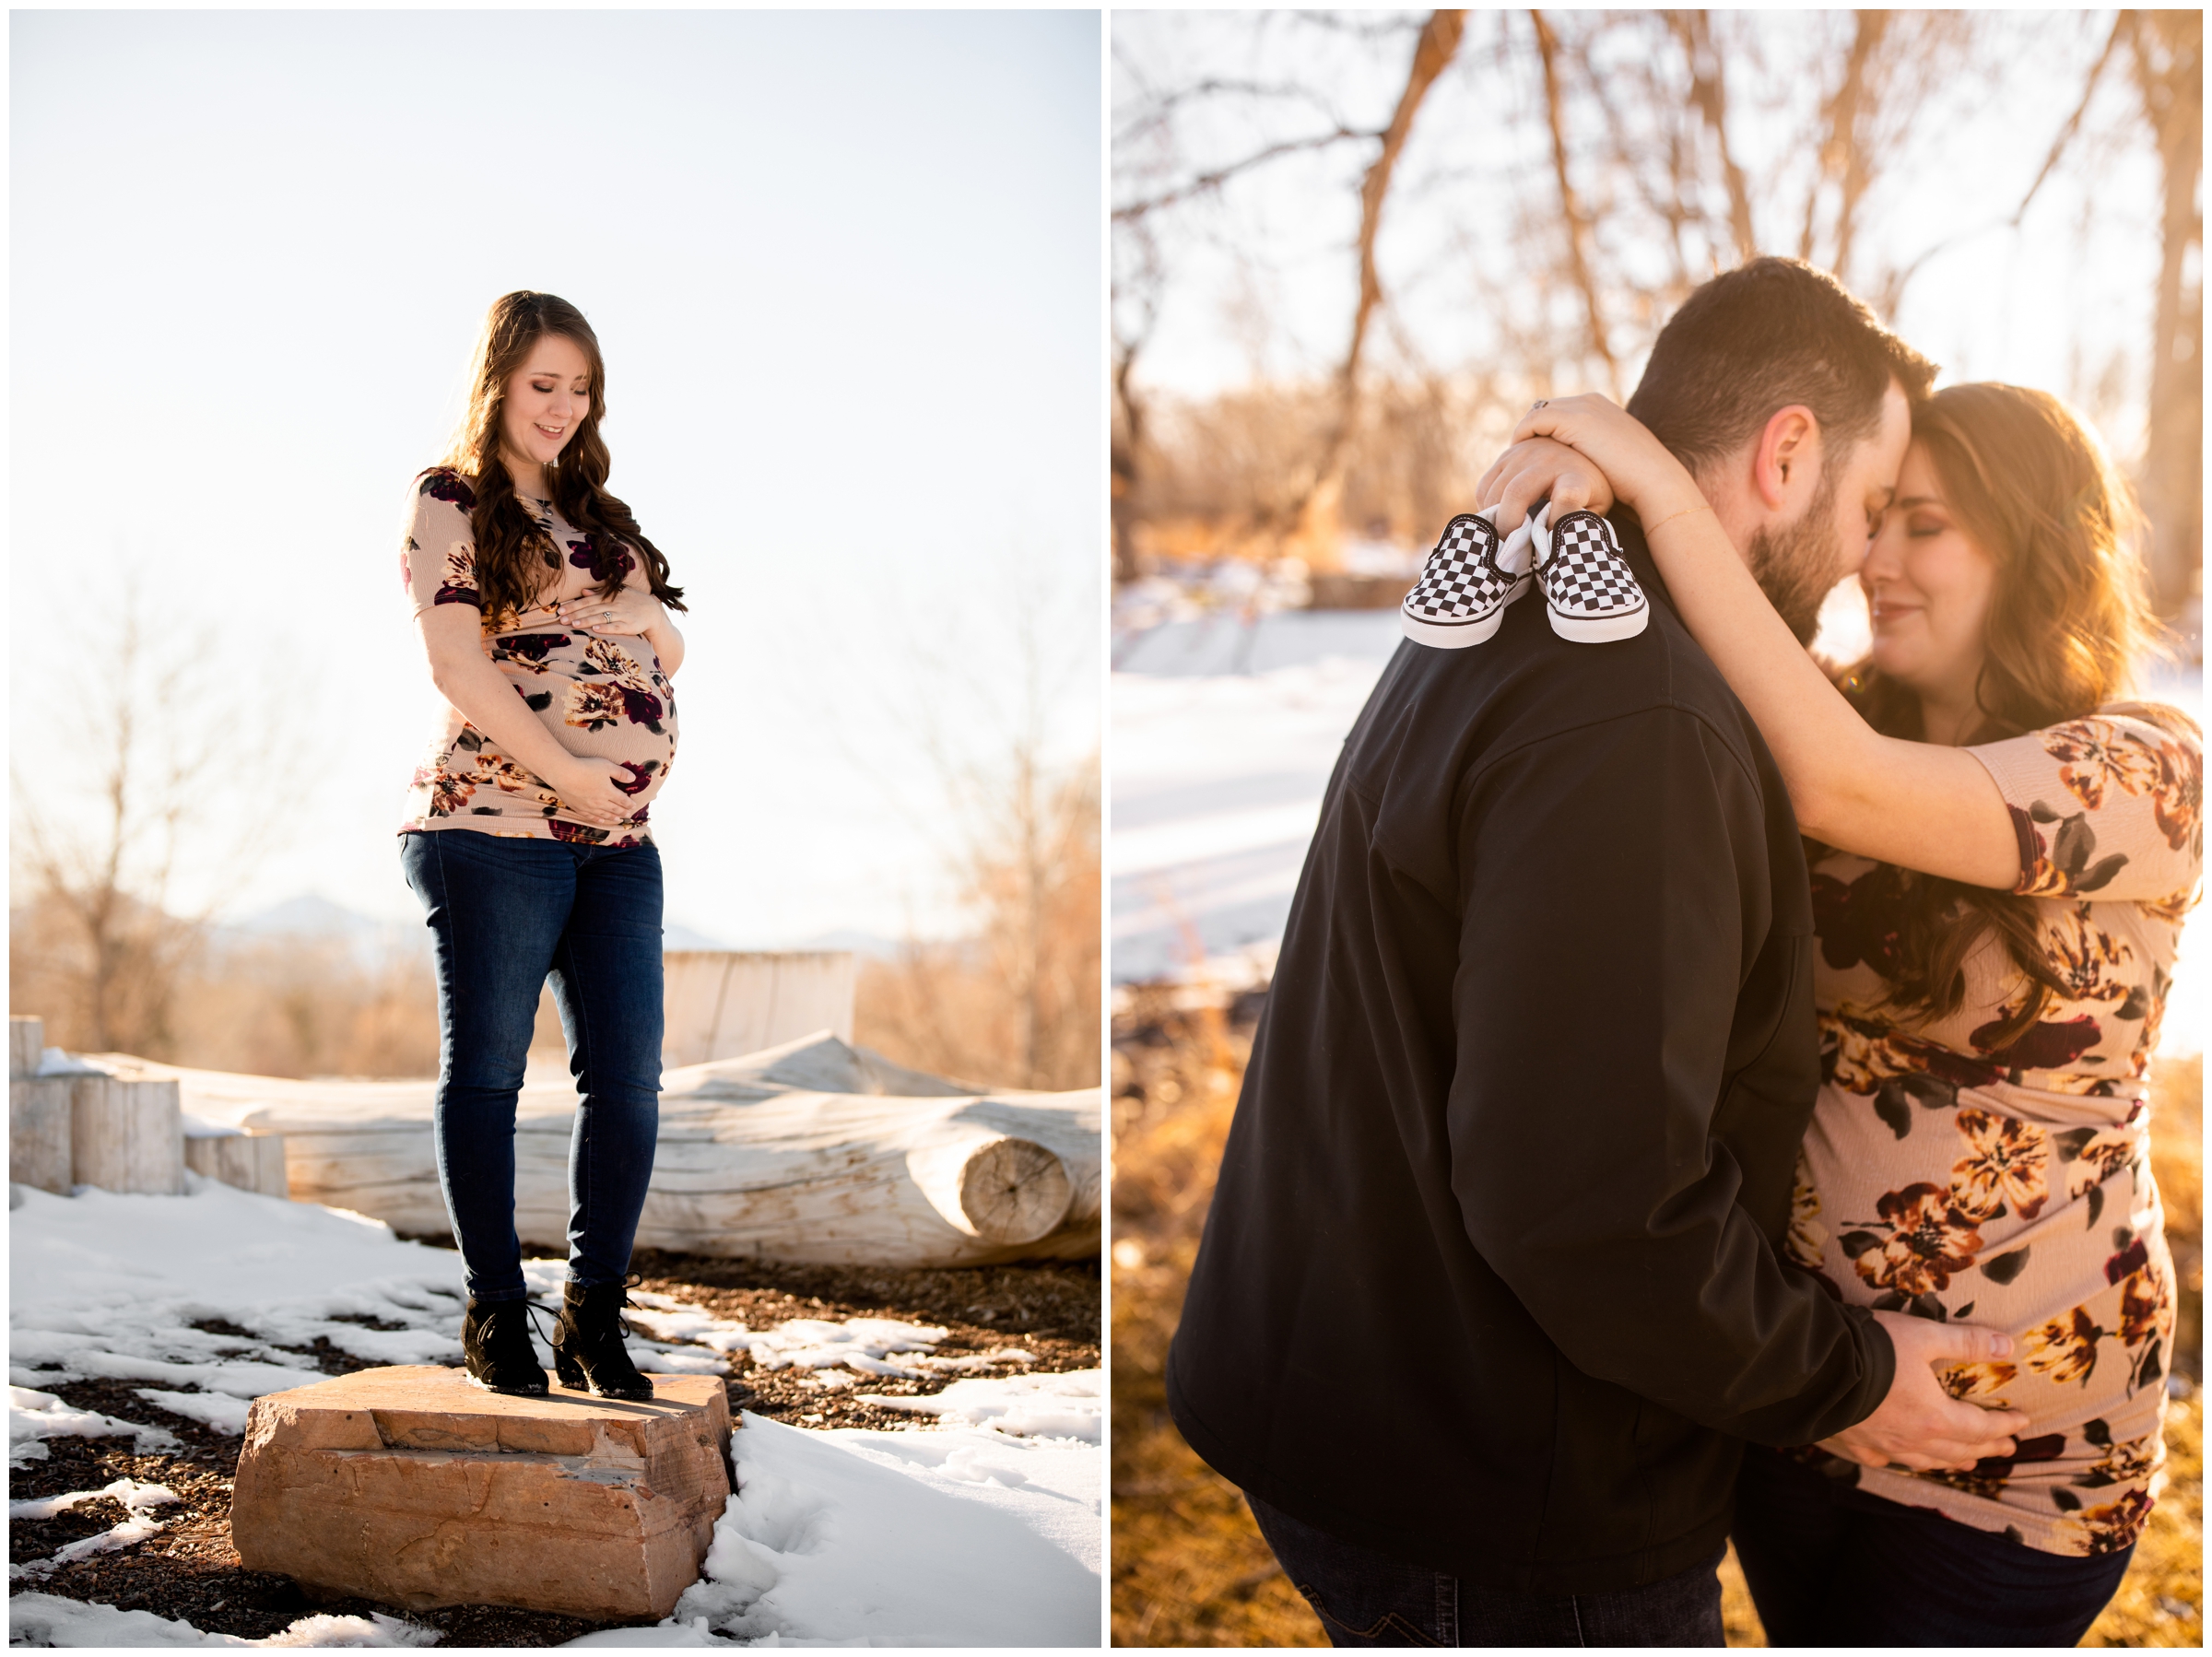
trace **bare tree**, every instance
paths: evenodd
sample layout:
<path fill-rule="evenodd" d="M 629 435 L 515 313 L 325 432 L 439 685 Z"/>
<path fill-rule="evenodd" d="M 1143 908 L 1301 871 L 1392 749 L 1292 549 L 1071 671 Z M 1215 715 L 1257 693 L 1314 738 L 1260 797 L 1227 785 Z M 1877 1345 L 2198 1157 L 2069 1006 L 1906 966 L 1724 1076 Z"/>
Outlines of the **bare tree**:
<path fill-rule="evenodd" d="M 1335 377 L 1335 406 L 1306 486 L 1294 497 L 1286 514 L 1306 537 L 1319 531 L 1333 539 L 1335 515 L 1342 488 L 1344 453 L 1359 407 L 1361 362 L 1370 323 L 1383 296 L 1375 259 L 1375 242 L 1391 181 L 1418 113 L 1430 90 L 1459 48 L 1466 17 L 1463 9 L 1432 11 L 1416 43 L 1412 62 L 1390 123 L 1381 135 L 1381 150 L 1363 176 L 1359 239 L 1359 290 L 1347 351 Z M 1316 526 L 1316 515 L 1326 515 L 1326 526 Z"/>
<path fill-rule="evenodd" d="M 928 824 L 968 931 L 957 938 L 908 939 L 895 960 L 864 965 L 854 1014 L 857 1039 L 908 1064 L 988 1086 L 1064 1089 L 1098 1084 L 1102 1022 L 1100 774 L 1097 751 L 1070 757 L 1065 745 L 1071 702 L 1094 687 L 1096 658 L 1069 646 L 1065 612 L 1081 608 L 1030 563 L 1013 574 L 1013 615 L 982 649 L 972 640 L 914 647 L 907 696 L 874 721 L 927 759 L 933 784 L 926 801 L 903 796 L 883 768 L 853 751 L 855 767 L 885 787 L 895 810 Z"/>
<path fill-rule="evenodd" d="M 174 1010 L 180 978 L 201 946 L 222 900 L 285 823 L 283 803 L 313 781 L 286 733 L 303 702 L 297 684 L 285 698 L 237 684 L 210 628 L 179 629 L 172 616 L 158 617 L 141 581 L 128 576 L 113 603 L 91 606 L 99 631 L 82 641 L 76 658 L 95 665 L 71 681 L 90 687 L 86 700 L 50 711 L 70 737 L 68 760 L 27 770 L 20 757 L 11 768 L 17 903 L 11 905 L 11 1005 L 46 1017 L 57 1042 L 93 1051 L 129 1051 L 157 1057 L 175 1051 Z M 283 763 L 288 787 L 275 799 L 242 800 L 236 782 Z M 179 908 L 179 875 L 190 862 L 209 897 Z"/>

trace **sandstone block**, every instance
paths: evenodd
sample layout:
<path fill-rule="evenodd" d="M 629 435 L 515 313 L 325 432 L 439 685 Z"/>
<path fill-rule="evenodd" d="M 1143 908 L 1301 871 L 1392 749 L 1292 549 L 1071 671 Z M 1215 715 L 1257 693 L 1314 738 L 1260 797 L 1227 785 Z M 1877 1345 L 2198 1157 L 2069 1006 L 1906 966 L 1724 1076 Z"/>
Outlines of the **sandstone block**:
<path fill-rule="evenodd" d="M 246 1569 L 284 1573 L 317 1595 L 357 1594 L 418 1610 L 457 1604 L 500 1604 L 598 1619 L 665 1616 L 697 1575 L 730 1489 L 725 1458 L 731 1423 L 722 1380 L 705 1376 L 655 1376 L 653 1402 L 604 1400 L 556 1386 L 546 1398 L 511 1397 L 477 1389 L 457 1368 L 394 1367 L 360 1371 L 254 1401 L 233 1490 L 232 1540 Z"/>

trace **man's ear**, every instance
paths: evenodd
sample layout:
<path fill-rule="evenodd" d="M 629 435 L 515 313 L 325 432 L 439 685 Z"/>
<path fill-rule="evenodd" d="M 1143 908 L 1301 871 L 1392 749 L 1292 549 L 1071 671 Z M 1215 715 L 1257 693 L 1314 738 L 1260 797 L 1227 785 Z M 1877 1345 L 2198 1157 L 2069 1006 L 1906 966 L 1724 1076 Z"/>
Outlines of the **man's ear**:
<path fill-rule="evenodd" d="M 1753 456 L 1753 487 L 1758 499 L 1769 511 L 1779 511 L 1791 503 L 1808 500 L 1818 481 L 1822 449 L 1818 421 L 1807 405 L 1791 405 L 1771 415 L 1759 436 Z"/>

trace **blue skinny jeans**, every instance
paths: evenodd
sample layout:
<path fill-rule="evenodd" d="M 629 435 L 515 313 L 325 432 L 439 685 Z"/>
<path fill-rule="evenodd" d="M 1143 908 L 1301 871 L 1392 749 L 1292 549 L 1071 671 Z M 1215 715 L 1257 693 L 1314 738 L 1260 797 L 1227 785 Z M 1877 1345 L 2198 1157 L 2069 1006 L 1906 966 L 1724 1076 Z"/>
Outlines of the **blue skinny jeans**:
<path fill-rule="evenodd" d="M 1600 1593 L 1543 1594 L 1487 1588 L 1453 1575 L 1397 1560 L 1322 1532 L 1247 1493 L 1246 1499 L 1265 1540 L 1295 1589 L 1313 1609 L 1334 1647 L 1505 1646 L 1527 1648 L 1562 1646 L 1720 1646 L 1725 1644 L 1717 1569 L 1725 1551 L 1718 1548 L 1707 1563 L 1638 1588 Z"/>
<path fill-rule="evenodd" d="M 1739 1476 L 1734 1537 L 1746 1579 L 1771 1646 L 1822 1646 L 1862 1650 L 1888 1647 L 2062 1647 L 2077 1645 L 2119 1587 L 2135 1546 L 2102 1555 L 2072 1557 L 2041 1551 L 1944 1517 L 1859 1491 L 1848 1466 L 1835 1477 L 1771 1450 L 1748 1446 Z"/>
<path fill-rule="evenodd" d="M 441 1063 L 433 1123 L 438 1172 L 472 1298 L 483 1301 L 519 1300 L 527 1296 L 514 1220 L 515 1118 L 541 989 L 551 981 L 580 1096 L 570 1153 L 569 1278 L 585 1287 L 624 1278 L 655 1156 L 663 1031 L 662 868 L 653 845 L 618 849 L 455 829 L 402 834 L 402 865 L 433 934 L 441 1028 Z"/>

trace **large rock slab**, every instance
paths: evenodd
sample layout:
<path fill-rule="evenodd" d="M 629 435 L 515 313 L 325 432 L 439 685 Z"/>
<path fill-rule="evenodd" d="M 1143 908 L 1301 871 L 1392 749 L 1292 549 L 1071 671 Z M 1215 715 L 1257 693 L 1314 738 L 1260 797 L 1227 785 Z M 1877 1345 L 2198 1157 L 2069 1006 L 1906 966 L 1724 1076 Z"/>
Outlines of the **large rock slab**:
<path fill-rule="evenodd" d="M 395 1367 L 366 1370 L 260 1398 L 253 1405 L 233 1492 L 232 1540 L 246 1569 L 284 1573 L 322 1597 L 356 1594 L 414 1609 L 494 1604 L 602 1620 L 666 1616 L 698 1572 L 730 1490 L 726 1455 L 731 1423 L 722 1380 L 706 1376 L 654 1376 L 653 1402 L 605 1400 L 556 1386 L 544 1399 L 494 1394 L 473 1386 L 456 1368 Z"/>

